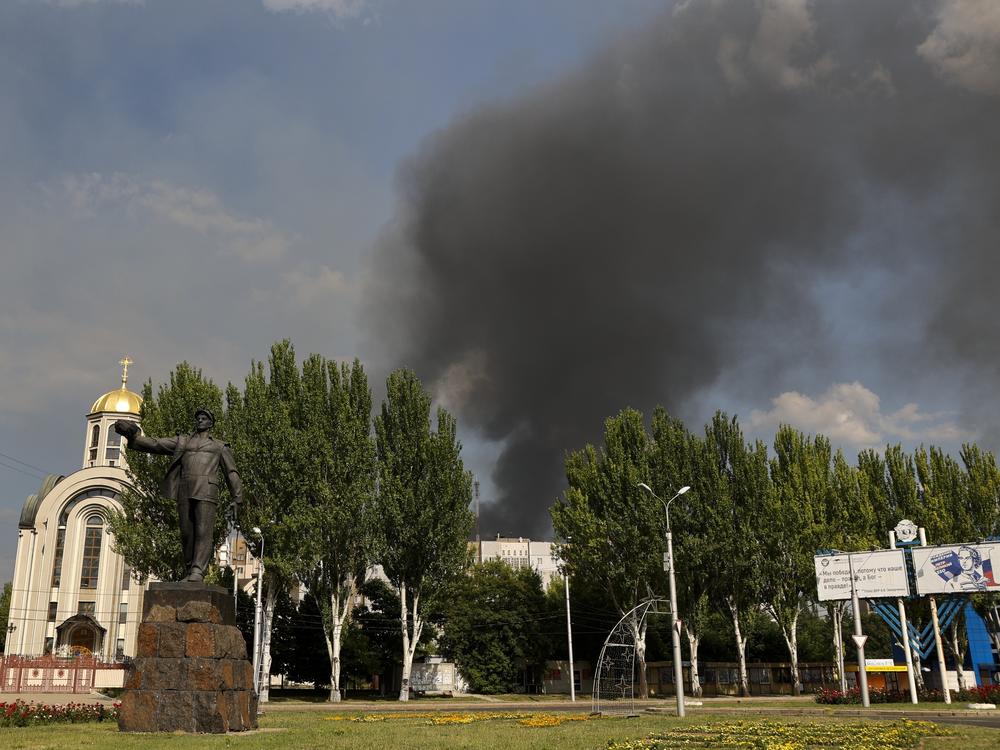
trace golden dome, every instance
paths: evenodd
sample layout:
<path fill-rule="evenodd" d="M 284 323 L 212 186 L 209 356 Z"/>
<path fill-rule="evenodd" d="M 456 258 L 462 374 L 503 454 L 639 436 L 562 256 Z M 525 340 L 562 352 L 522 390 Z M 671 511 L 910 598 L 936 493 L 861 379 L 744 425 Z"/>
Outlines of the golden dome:
<path fill-rule="evenodd" d="M 123 369 L 120 389 L 106 393 L 95 401 L 89 413 L 108 412 L 126 413 L 138 415 L 143 399 L 137 394 L 126 389 L 126 384 L 128 376 L 128 366 L 133 363 L 127 355 L 119 363 Z"/>
<path fill-rule="evenodd" d="M 95 401 L 89 413 L 107 412 L 130 413 L 138 416 L 143 399 L 137 394 L 122 387 L 122 388 L 106 393 Z"/>

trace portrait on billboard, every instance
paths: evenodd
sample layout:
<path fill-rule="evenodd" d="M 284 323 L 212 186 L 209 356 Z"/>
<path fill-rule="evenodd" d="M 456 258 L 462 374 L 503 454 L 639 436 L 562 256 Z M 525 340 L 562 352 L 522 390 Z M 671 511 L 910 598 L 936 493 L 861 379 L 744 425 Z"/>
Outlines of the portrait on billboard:
<path fill-rule="evenodd" d="M 971 593 L 993 591 L 1000 591 L 1000 586 L 996 579 L 996 564 L 1000 564 L 1000 543 L 983 543 L 939 547 L 913 548 L 918 593 L 925 594 L 948 593 Z"/>

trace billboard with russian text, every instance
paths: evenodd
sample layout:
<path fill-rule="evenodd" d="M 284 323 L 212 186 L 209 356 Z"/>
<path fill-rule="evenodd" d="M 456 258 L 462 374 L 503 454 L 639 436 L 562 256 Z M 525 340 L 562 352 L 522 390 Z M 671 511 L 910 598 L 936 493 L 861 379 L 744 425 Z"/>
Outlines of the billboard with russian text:
<path fill-rule="evenodd" d="M 852 571 L 858 598 L 907 597 L 909 590 L 903 550 L 879 550 L 870 552 L 830 555 L 819 555 L 815 557 L 818 597 L 819 601 L 843 600 L 851 598 Z"/>

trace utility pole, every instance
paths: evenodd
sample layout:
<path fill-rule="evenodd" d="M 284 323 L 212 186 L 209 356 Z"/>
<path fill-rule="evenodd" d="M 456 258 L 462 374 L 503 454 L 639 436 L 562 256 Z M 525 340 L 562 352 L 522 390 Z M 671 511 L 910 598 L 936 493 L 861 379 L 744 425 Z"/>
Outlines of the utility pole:
<path fill-rule="evenodd" d="M 935 640 L 938 664 L 944 702 L 947 704 L 951 704 L 951 697 L 947 677 L 947 670 L 945 661 L 937 607 L 936 603 L 936 599 L 933 595 L 928 597 Z M 922 526 L 919 530 L 920 546 L 924 547 L 927 546 L 925 529 Z"/>
<path fill-rule="evenodd" d="M 570 602 L 569 581 L 569 573 L 568 568 L 564 566 L 563 573 L 565 585 L 565 592 L 569 662 L 569 678 L 571 694 L 571 701 L 575 703 L 575 676 L 572 635 Z M 571 541 L 568 537 L 567 542 Z"/>
<path fill-rule="evenodd" d="M 677 717 L 685 717 L 683 673 L 683 667 L 681 659 L 680 629 L 681 623 L 677 616 L 677 602 L 675 576 L 673 560 L 672 535 L 669 518 L 669 504 L 678 497 L 689 490 L 690 486 L 683 486 L 669 501 L 665 502 L 654 493 L 647 483 L 638 483 L 639 488 L 644 489 L 663 504 L 665 511 L 667 552 L 663 567 L 669 574 L 670 612 L 673 652 L 674 678 Z"/>
<path fill-rule="evenodd" d="M 851 596 L 853 612 L 853 622 L 854 633 L 852 637 L 857 648 L 858 677 L 863 707 L 868 708 L 870 705 L 864 648 L 867 637 L 862 632 L 860 604 L 856 589 L 852 555 L 848 554 L 849 569 L 851 580 Z"/>
<path fill-rule="evenodd" d="M 260 527 L 253 527 L 253 531 L 261 537 L 261 551 L 256 586 L 256 599 L 254 625 L 254 650 L 253 659 L 254 681 L 254 691 L 259 697 L 261 681 L 262 654 L 261 650 L 262 602 L 262 594 L 264 570 L 264 538 Z"/>
<path fill-rule="evenodd" d="M 897 598 L 897 605 L 900 622 L 900 627 L 902 635 L 902 643 L 907 670 L 907 676 L 911 702 L 914 705 L 918 703 L 918 697 L 911 651 L 907 617 L 903 597 Z M 897 549 L 896 541 L 896 534 L 894 530 L 890 530 L 889 535 L 891 549 Z"/>

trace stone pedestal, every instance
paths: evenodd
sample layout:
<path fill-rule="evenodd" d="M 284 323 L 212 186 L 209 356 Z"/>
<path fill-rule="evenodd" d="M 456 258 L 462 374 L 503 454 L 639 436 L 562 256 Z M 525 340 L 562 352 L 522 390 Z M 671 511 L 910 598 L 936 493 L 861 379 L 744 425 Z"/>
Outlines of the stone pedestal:
<path fill-rule="evenodd" d="M 152 583 L 144 598 L 142 622 L 138 632 L 136 655 L 127 675 L 118 721 L 120 730 L 131 732 L 174 732 L 223 733 L 257 728 L 257 702 L 253 690 L 253 675 L 242 633 L 235 626 L 235 609 L 232 594 L 219 586 L 182 582 L 178 583 Z"/>

